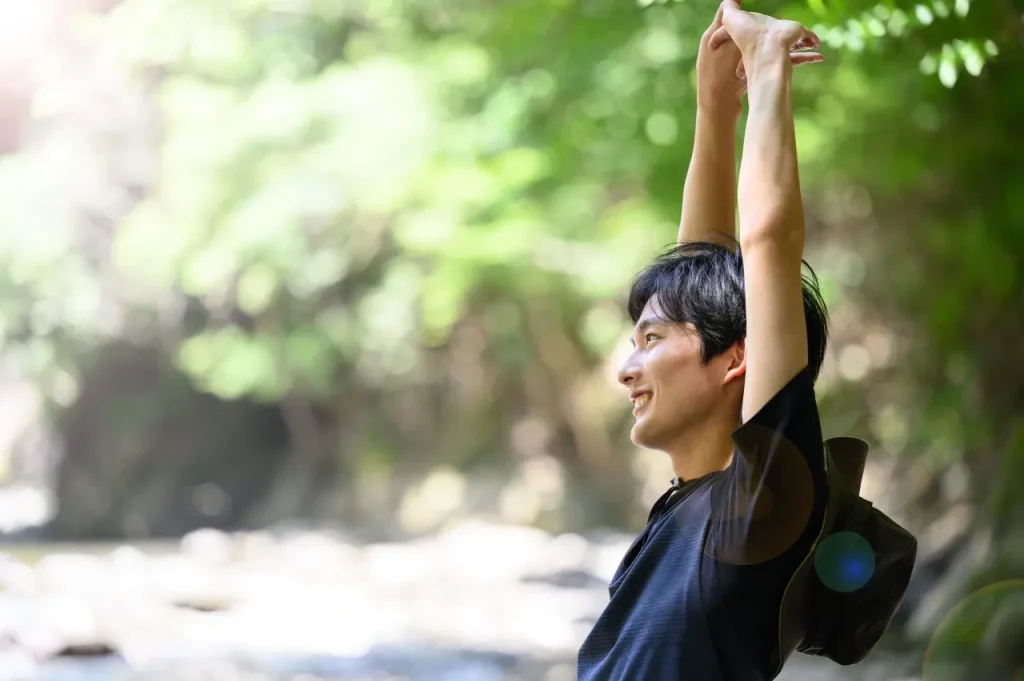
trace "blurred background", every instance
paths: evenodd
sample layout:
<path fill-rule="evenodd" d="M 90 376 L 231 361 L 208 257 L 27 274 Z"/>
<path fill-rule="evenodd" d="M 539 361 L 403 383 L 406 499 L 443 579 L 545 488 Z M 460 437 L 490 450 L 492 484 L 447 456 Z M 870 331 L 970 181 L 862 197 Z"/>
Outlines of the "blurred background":
<path fill-rule="evenodd" d="M 283 679 L 573 680 L 575 650 L 606 600 L 606 581 L 671 476 L 667 459 L 629 444 L 629 405 L 613 374 L 628 341 L 623 301 L 631 276 L 673 238 L 693 133 L 694 64 L 699 37 L 715 13 L 714 0 L 31 0 L 2 0 L 0 12 L 0 679 Z M 1021 257 L 1024 252 L 1024 11 L 1019 0 L 748 0 L 747 8 L 804 21 L 822 36 L 828 61 L 795 74 L 799 144 L 809 227 L 808 259 L 820 276 L 835 328 L 817 391 L 825 435 L 855 435 L 872 443 L 863 494 L 920 537 L 919 567 L 896 623 L 866 663 L 848 670 L 797 655 L 783 679 L 1020 679 L 1024 633 L 1024 373 Z"/>

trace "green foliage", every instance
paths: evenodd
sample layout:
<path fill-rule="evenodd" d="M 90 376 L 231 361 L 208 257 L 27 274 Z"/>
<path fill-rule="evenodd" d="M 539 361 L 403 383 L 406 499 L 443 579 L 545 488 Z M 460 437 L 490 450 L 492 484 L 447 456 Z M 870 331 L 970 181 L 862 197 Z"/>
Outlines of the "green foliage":
<path fill-rule="evenodd" d="M 542 397 L 568 388 L 608 353 L 626 326 L 616 302 L 639 266 L 671 239 L 693 132 L 693 74 L 698 38 L 714 14 L 715 1 L 528 0 L 496 4 L 411 0 L 125 0 L 81 27 L 112 71 L 151 81 L 162 135 L 151 154 L 159 171 L 139 203 L 115 219 L 109 261 L 81 254 L 81 208 L 62 200 L 61 178 L 97 156 L 73 145 L 31 145 L 0 163 L 1 211 L 8 247 L 0 257 L 0 338 L 24 344 L 31 369 L 76 371 L 67 349 L 82 357 L 112 336 L 139 332 L 103 311 L 113 306 L 162 342 L 196 385 L 229 400 L 248 396 L 275 403 L 297 395 L 334 408 L 405 391 L 429 406 L 420 421 L 500 434 L 501 415 L 542 412 L 584 444 L 572 407 Z M 747 1 L 750 10 L 784 14 L 813 25 L 825 44 L 827 64 L 799 70 L 797 115 L 806 192 L 812 203 L 840 185 L 867 188 L 877 199 L 875 218 L 893 223 L 884 248 L 915 261 L 892 266 L 882 256 L 867 265 L 872 280 L 856 293 L 885 301 L 931 340 L 919 367 L 920 418 L 948 424 L 949 448 L 969 447 L 993 434 L 965 435 L 944 416 L 964 405 L 931 394 L 935 365 L 971 350 L 985 321 L 1020 297 L 1021 279 L 1011 254 L 1022 243 L 1023 204 L 1009 193 L 1013 172 L 997 178 L 985 171 L 986 159 L 1015 164 L 1004 138 L 1024 96 L 1009 74 L 1021 62 L 1015 16 L 1003 4 L 965 1 Z M 455 436 L 407 423 L 398 400 L 375 413 L 385 431 L 434 438 L 440 448 Z M 169 300 L 188 303 L 189 315 L 165 315 Z M 68 83 L 55 80 L 38 95 L 48 102 Z M 365 442 L 364 451 L 392 451 L 394 443 Z M 829 289 L 839 305 L 850 291 L 838 284 Z M 978 366 L 965 382 L 986 380 L 987 366 Z M 915 268 L 936 284 L 923 290 Z"/>

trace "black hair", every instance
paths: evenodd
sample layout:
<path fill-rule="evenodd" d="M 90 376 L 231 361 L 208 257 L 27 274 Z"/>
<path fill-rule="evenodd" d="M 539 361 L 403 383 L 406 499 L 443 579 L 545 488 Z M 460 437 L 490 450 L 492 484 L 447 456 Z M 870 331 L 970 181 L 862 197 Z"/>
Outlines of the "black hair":
<path fill-rule="evenodd" d="M 746 336 L 746 320 L 742 255 L 739 248 L 732 248 L 711 242 L 695 241 L 672 246 L 637 275 L 632 284 L 628 300 L 628 311 L 634 325 L 649 301 L 657 295 L 663 318 L 670 322 L 694 325 L 702 341 L 701 360 L 705 364 Z M 808 364 L 813 380 L 817 378 L 825 355 L 828 331 L 828 315 L 814 270 L 804 261 L 805 272 L 801 276 L 808 345 Z"/>

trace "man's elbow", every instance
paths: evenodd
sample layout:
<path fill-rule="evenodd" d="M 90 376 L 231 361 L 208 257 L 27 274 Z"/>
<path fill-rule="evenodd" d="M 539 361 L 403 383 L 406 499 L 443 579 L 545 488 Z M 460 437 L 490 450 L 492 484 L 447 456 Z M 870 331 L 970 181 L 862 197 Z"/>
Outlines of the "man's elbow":
<path fill-rule="evenodd" d="M 789 251 L 794 251 L 802 254 L 805 236 L 804 216 L 783 210 L 773 211 L 769 210 L 759 213 L 756 218 L 746 220 L 741 226 L 740 235 L 740 247 L 743 252 L 764 247 L 779 248 Z"/>

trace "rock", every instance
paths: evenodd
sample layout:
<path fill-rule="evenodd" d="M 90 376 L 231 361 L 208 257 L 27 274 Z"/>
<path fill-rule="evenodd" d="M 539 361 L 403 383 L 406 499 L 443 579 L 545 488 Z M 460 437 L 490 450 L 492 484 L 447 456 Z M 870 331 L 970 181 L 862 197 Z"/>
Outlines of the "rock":
<path fill-rule="evenodd" d="M 226 610 L 232 606 L 236 599 L 224 569 L 220 567 L 214 567 L 193 557 L 181 555 L 163 557 L 153 562 L 151 575 L 156 593 L 163 602 L 182 608 L 204 612 L 216 612 Z"/>
<path fill-rule="evenodd" d="M 413 552 L 406 546 L 399 544 L 377 544 L 366 547 L 363 551 L 363 560 L 364 578 L 370 583 L 382 588 L 395 589 L 407 588 L 415 584 L 430 580 L 438 571 L 430 565 L 429 551 Z"/>
<path fill-rule="evenodd" d="M 46 490 L 34 486 L 22 484 L 13 484 L 0 487 L 0 533 L 8 534 L 42 526 L 52 515 L 53 502 Z"/>
<path fill-rule="evenodd" d="M 551 538 L 546 532 L 534 528 L 470 521 L 458 524 L 437 537 L 435 547 L 440 552 L 446 571 L 461 580 L 484 581 L 508 581 L 543 568 L 544 557 Z"/>
<path fill-rule="evenodd" d="M 581 567 L 585 562 L 589 549 L 589 544 L 585 538 L 578 534 L 568 533 L 557 536 L 551 540 L 545 553 L 548 571 L 569 570 Z"/>
<path fill-rule="evenodd" d="M 225 532 L 209 528 L 203 528 L 187 533 L 180 541 L 182 553 L 187 556 L 210 565 L 224 565 L 232 559 L 234 550 L 232 538 Z"/>
<path fill-rule="evenodd" d="M 273 534 L 266 531 L 255 531 L 243 534 L 239 544 L 241 561 L 251 563 L 267 563 L 273 561 L 277 555 L 278 549 L 278 543 Z"/>
<path fill-rule="evenodd" d="M 114 549 L 109 555 L 108 560 L 110 561 L 111 567 L 120 572 L 135 573 L 145 571 L 148 563 L 146 554 L 134 546 L 126 545 L 121 545 Z"/>
<path fill-rule="evenodd" d="M 72 594 L 101 591 L 110 585 L 110 575 L 104 560 L 96 556 L 68 553 L 57 553 L 44 556 L 37 564 L 35 570 L 37 591 L 44 594 L 67 593 Z"/>
<path fill-rule="evenodd" d="M 5 628 L 12 634 L 11 658 L 0 657 L 0 680 L 17 679 L 12 670 L 34 681 L 100 681 L 114 676 L 139 681 L 202 679 L 233 681 L 320 681 L 397 678 L 415 681 L 568 681 L 573 678 L 575 651 L 607 601 L 606 580 L 593 567 L 614 568 L 633 538 L 619 534 L 594 543 L 576 535 L 553 537 L 538 531 L 476 522 L 463 524 L 441 535 L 408 542 L 357 546 L 328 534 L 303 531 L 278 540 L 266 532 L 232 537 L 216 530 L 195 532 L 182 540 L 179 554 L 151 555 L 124 545 L 101 557 L 62 553 L 44 558 L 33 578 L 46 587 L 26 589 L 22 595 L 0 593 L 0 654 Z M 781 678 L 787 681 L 891 679 L 889 663 L 859 665 L 850 675 L 829 662 L 795 657 Z"/>
<path fill-rule="evenodd" d="M 360 551 L 336 539 L 319 533 L 304 532 L 283 542 L 279 547 L 282 559 L 287 569 L 295 571 L 296 575 L 314 579 L 325 579 L 338 578 L 346 574 L 352 574 L 355 565 L 359 562 Z"/>
<path fill-rule="evenodd" d="M 80 656 L 109 655 L 114 653 L 115 647 L 104 627 L 94 607 L 85 598 L 66 595 L 53 595 L 38 600 L 27 613 L 27 617 L 15 634 L 16 642 L 32 653 L 38 660 L 60 656 Z"/>

